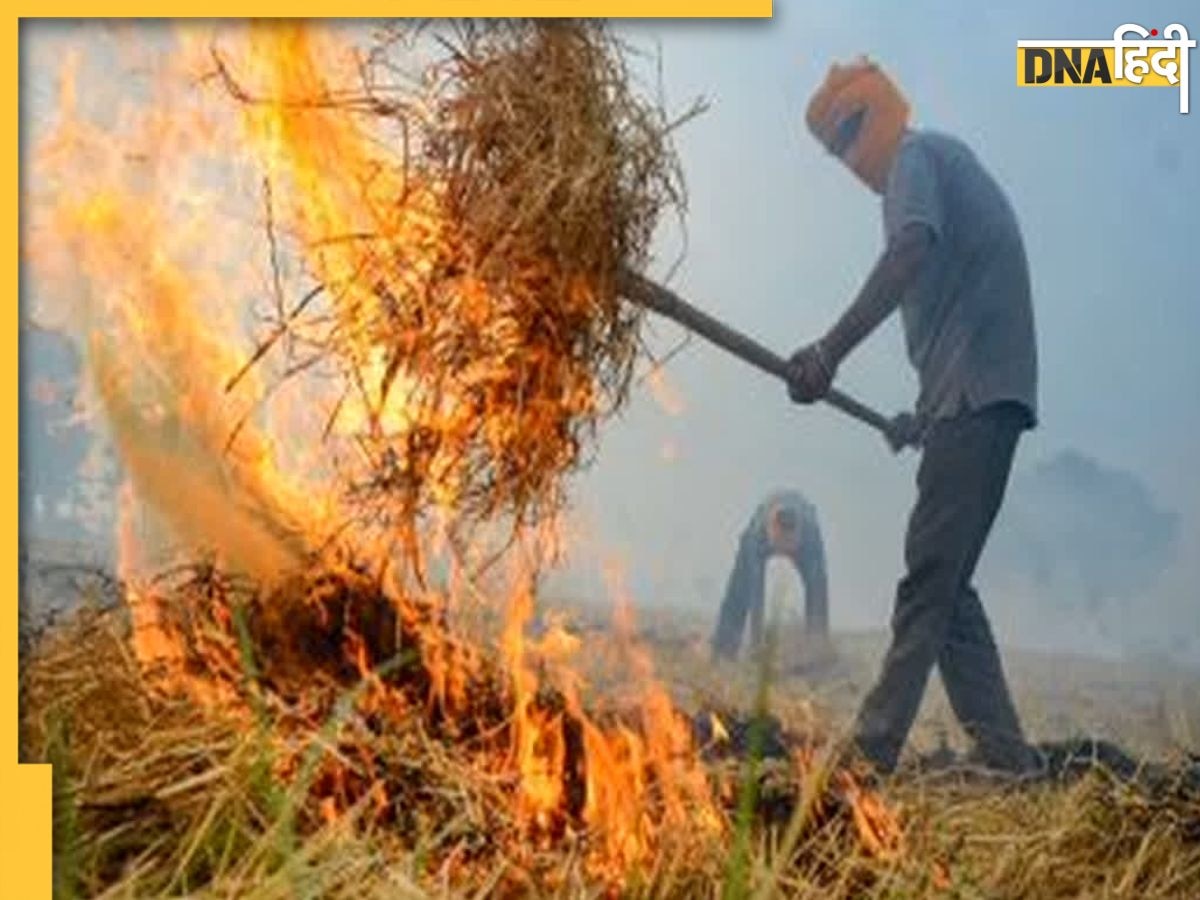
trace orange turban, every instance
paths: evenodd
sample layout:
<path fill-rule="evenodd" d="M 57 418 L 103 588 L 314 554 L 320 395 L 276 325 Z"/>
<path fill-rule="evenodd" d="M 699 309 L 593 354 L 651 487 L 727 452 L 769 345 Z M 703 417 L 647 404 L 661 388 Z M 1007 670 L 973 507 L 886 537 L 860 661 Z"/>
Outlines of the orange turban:
<path fill-rule="evenodd" d="M 840 150 L 843 162 L 876 191 L 883 192 L 891 164 L 908 122 L 909 105 L 894 83 L 874 64 L 864 59 L 847 65 L 833 64 L 821 85 L 811 99 L 806 114 L 808 127 L 822 144 L 833 153 Z M 836 147 L 839 126 L 859 111 L 863 114 L 858 134 L 846 149 Z"/>

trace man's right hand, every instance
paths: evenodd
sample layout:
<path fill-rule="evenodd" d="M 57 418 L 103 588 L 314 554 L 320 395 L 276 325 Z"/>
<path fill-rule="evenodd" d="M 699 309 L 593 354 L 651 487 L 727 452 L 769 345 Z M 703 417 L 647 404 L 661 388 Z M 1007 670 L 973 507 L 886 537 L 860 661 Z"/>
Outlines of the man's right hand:
<path fill-rule="evenodd" d="M 907 446 L 920 447 L 923 435 L 924 425 L 920 418 L 911 413 L 905 412 L 893 417 L 885 433 L 885 437 L 893 453 L 898 453 Z"/>
<path fill-rule="evenodd" d="M 825 397 L 831 388 L 836 372 L 837 366 L 830 358 L 819 340 L 799 349 L 790 358 L 788 362 L 787 384 L 789 396 L 794 402 L 802 404 L 811 404 Z"/>

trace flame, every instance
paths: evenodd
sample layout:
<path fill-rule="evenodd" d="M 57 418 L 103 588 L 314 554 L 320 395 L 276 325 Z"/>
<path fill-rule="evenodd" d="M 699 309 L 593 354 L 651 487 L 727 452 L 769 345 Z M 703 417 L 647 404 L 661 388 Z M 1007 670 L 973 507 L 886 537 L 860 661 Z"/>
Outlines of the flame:
<path fill-rule="evenodd" d="M 669 416 L 676 418 L 683 415 L 686 410 L 686 405 L 682 394 L 679 389 L 668 377 L 663 366 L 655 366 L 646 373 L 646 382 L 650 389 L 652 395 L 662 410 Z"/>
<path fill-rule="evenodd" d="M 953 883 L 948 866 L 943 862 L 935 859 L 931 865 L 931 884 L 934 889 L 938 891 L 947 891 L 951 889 Z"/>
<path fill-rule="evenodd" d="M 636 716 L 632 722 L 603 723 L 590 715 L 582 703 L 586 684 L 575 663 L 583 642 L 552 616 L 541 638 L 530 640 L 526 630 L 535 610 L 527 576 L 511 596 L 502 645 L 513 693 L 512 742 L 508 763 L 519 775 L 518 814 L 532 836 L 544 838 L 564 828 L 563 813 L 573 808 L 581 823 L 598 838 L 601 852 L 591 861 L 598 871 L 623 872 L 660 849 L 675 828 L 686 828 L 692 833 L 720 834 L 723 826 L 709 778 L 701 765 L 688 721 L 677 712 L 666 690 L 655 678 L 648 652 L 633 640 L 631 612 L 627 594 L 617 593 L 615 621 L 621 633 L 621 654 L 635 691 Z"/>
<path fill-rule="evenodd" d="M 862 786 L 849 770 L 840 770 L 836 773 L 838 783 L 850 807 L 854 824 L 863 848 L 871 855 L 884 860 L 894 860 L 903 853 L 903 829 L 894 811 L 889 808 L 878 793 Z"/>
<path fill-rule="evenodd" d="M 30 255 L 44 293 L 42 315 L 86 346 L 97 416 L 104 417 L 127 472 L 118 514 L 119 569 L 127 583 L 136 657 L 204 704 L 228 710 L 241 702 L 232 684 L 190 666 L 172 599 L 147 581 L 168 550 L 212 556 L 216 568 L 249 576 L 266 598 L 317 571 L 330 575 L 334 594 L 384 597 L 397 608 L 400 630 L 417 636 L 430 713 L 466 717 L 484 654 L 446 625 L 473 584 L 455 558 L 448 587 L 412 583 L 393 566 L 401 523 L 358 516 L 347 486 L 361 483 L 381 466 L 371 439 L 412 434 L 419 425 L 454 430 L 478 414 L 453 389 L 431 405 L 422 374 L 381 350 L 374 330 L 395 298 L 375 286 L 400 271 L 418 282 L 435 267 L 464 255 L 463 239 L 443 215 L 443 187 L 392 163 L 385 139 L 344 110 L 318 102 L 355 75 L 356 55 L 335 33 L 298 23 L 221 30 L 220 77 L 235 69 L 246 102 L 232 106 L 226 88 L 214 90 L 213 33 L 190 24 L 154 52 L 124 33 L 113 50 L 150 75 L 135 87 L 103 76 L 103 61 L 72 48 L 61 61 L 57 120 L 36 147 Z M 618 566 L 608 570 L 621 670 L 633 688 L 620 715 L 594 714 L 579 664 L 582 641 L 553 619 L 538 638 L 530 637 L 538 563 L 562 553 L 562 524 L 551 519 L 522 534 L 507 586 L 499 655 L 507 686 L 506 747 L 490 761 L 513 787 L 513 809 L 526 838 L 545 844 L 578 827 L 593 836 L 588 865 L 616 880 L 681 834 L 722 834 L 726 825 L 692 733 L 635 637 L 633 606 Z M 267 377 L 264 348 L 248 312 L 262 296 L 275 297 L 271 340 L 303 342 L 311 332 L 278 301 L 281 280 L 293 288 L 306 278 L 323 286 L 326 318 L 338 322 L 339 379 L 313 368 L 277 385 Z M 366 701 L 380 715 L 408 710 L 409 697 L 373 675 L 372 634 L 347 632 L 340 648 L 350 669 L 373 685 Z M 890 853 L 894 824 L 877 798 L 853 787 L 854 817 L 866 847 Z M 319 778 L 319 816 L 333 822 L 354 804 L 350 772 L 330 762 Z M 403 549 L 422 565 L 454 548 L 437 516 L 405 536 Z M 433 467 L 433 499 L 448 519 L 460 498 L 463 476 L 456 460 Z M 472 309 L 502 309 L 512 300 L 467 273 L 454 286 Z M 683 402 L 657 369 L 648 381 L 670 415 L 682 414 Z M 230 637 L 232 612 L 218 590 L 199 597 Z M 302 612 L 323 628 L 333 614 L 310 586 Z M 562 402 L 583 407 L 596 402 L 589 384 L 564 384 Z M 516 423 L 498 414 L 485 418 L 490 440 L 502 447 Z M 381 816 L 389 804 L 386 788 L 368 775 L 364 789 Z M 489 371 L 456 372 L 463 391 L 488 385 Z M 521 353 L 519 330 L 501 331 L 497 353 Z M 342 565 L 339 546 L 373 575 Z M 267 608 L 287 629 L 293 610 Z M 215 662 L 228 647 L 202 648 Z"/>
<path fill-rule="evenodd" d="M 44 302 L 50 318 L 66 324 L 86 346 L 91 378 L 113 439 L 140 498 L 152 504 L 187 544 L 213 549 L 222 562 L 270 583 L 295 567 L 307 552 L 305 528 L 320 520 L 308 486 L 289 476 L 275 463 L 273 441 L 250 420 L 262 394 L 262 386 L 248 378 L 233 392 L 224 389 L 245 354 L 228 335 L 239 335 L 240 280 L 236 263 L 237 243 L 215 239 L 224 225 L 211 182 L 213 158 L 225 149 L 213 142 L 204 112 L 187 103 L 174 104 L 167 79 L 156 102 L 141 110 L 121 105 L 115 134 L 94 124 L 80 109 L 77 83 L 81 57 L 71 52 L 62 63 L 58 126 L 36 156 L 35 170 L 44 189 L 35 206 L 31 255 L 49 289 Z"/>
<path fill-rule="evenodd" d="M 563 776 L 565 765 L 565 747 L 562 735 L 562 714 L 544 709 L 537 704 L 538 678 L 527 664 L 524 631 L 533 613 L 533 597 L 530 588 L 519 587 L 512 596 L 502 643 L 506 666 L 511 675 L 513 696 L 513 745 L 510 763 L 519 774 L 518 814 L 522 820 L 543 830 L 549 829 L 562 804 Z"/>
<path fill-rule="evenodd" d="M 728 732 L 720 718 L 714 713 L 710 713 L 710 728 L 713 742 L 719 744 L 729 742 L 730 737 Z"/>
<path fill-rule="evenodd" d="M 32 258 L 52 290 L 51 306 L 85 344 L 99 404 L 130 478 L 122 496 L 119 536 L 122 574 L 129 580 L 135 652 L 146 665 L 172 671 L 171 684 L 214 706 L 233 702 L 186 669 L 182 642 L 166 599 L 136 578 L 152 568 L 135 507 L 144 506 L 162 520 L 185 552 L 206 549 L 221 564 L 270 587 L 303 570 L 342 514 L 338 489 L 371 462 L 350 454 L 333 463 L 296 452 L 296 447 L 329 446 L 318 431 L 331 423 L 334 439 L 362 433 L 403 434 L 424 414 L 421 380 L 380 351 L 371 328 L 387 299 L 373 285 L 400 270 L 418 278 L 460 248 L 443 214 L 439 188 L 380 162 L 379 139 L 343 112 L 312 107 L 352 66 L 354 56 L 330 34 L 301 25 L 271 25 L 223 35 L 222 64 L 236 70 L 243 89 L 264 101 L 242 104 L 232 125 L 209 95 L 190 88 L 208 42 L 195 27 L 177 35 L 178 66 L 158 61 L 146 106 L 124 104 L 115 127 L 101 127 L 82 109 L 81 70 L 89 61 L 76 52 L 66 56 L 60 76 L 60 121 L 38 150 L 38 173 L 48 188 L 40 199 Z M 526 636 L 533 612 L 533 561 L 525 560 L 510 586 L 500 653 L 510 686 L 510 748 L 500 766 L 516 778 L 515 811 L 529 836 L 552 841 L 573 820 L 599 837 L 595 864 L 621 870 L 645 858 L 666 826 L 686 824 L 697 805 L 710 825 L 717 817 L 698 765 L 687 762 L 691 739 L 664 690 L 655 686 L 647 655 L 633 652 L 636 677 L 648 683 L 636 725 L 598 723 L 584 709 L 585 684 L 574 668 L 580 640 L 556 622 L 537 640 Z M 314 378 L 293 392 L 273 391 L 244 363 L 255 347 L 245 326 L 244 303 L 256 288 L 243 262 L 247 247 L 259 250 L 258 266 L 278 265 L 261 239 L 263 215 L 252 203 L 231 201 L 222 187 L 269 184 L 269 226 L 294 242 L 307 273 L 326 288 L 353 377 L 347 394 L 334 396 Z M 465 710 L 477 655 L 437 626 L 454 605 L 455 596 L 429 590 L 421 614 L 402 607 L 405 625 L 418 632 L 432 709 Z M 532 554 L 551 559 L 561 550 L 558 523 L 551 521 L 531 537 Z M 353 522 L 343 533 L 367 559 L 386 554 L 386 542 L 371 544 L 369 529 Z M 456 288 L 482 307 L 507 301 L 467 277 Z M 450 510 L 458 497 L 454 471 L 446 469 L 435 485 L 440 505 Z M 365 641 L 348 638 L 345 651 L 356 672 L 371 673 Z M 335 819 L 344 789 L 335 773 L 319 813 Z M 464 414 L 451 394 L 433 413 L 448 428 Z M 574 402 L 591 402 L 579 386 L 570 387 Z M 389 581 L 386 592 L 401 597 L 405 587 Z M 375 697 L 381 709 L 398 699 Z"/>

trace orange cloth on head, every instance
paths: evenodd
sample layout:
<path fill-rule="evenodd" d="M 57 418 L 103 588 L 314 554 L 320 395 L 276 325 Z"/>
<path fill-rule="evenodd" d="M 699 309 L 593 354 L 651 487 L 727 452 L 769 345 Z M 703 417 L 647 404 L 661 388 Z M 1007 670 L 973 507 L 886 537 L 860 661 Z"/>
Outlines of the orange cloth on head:
<path fill-rule="evenodd" d="M 885 188 L 888 172 L 909 119 L 909 105 L 894 83 L 873 63 L 862 60 L 846 65 L 833 64 L 824 81 L 810 101 L 806 114 L 808 127 L 822 144 L 832 152 L 840 123 L 860 109 L 864 112 L 863 121 L 856 137 L 841 157 L 844 163 L 871 187 L 880 192 Z"/>

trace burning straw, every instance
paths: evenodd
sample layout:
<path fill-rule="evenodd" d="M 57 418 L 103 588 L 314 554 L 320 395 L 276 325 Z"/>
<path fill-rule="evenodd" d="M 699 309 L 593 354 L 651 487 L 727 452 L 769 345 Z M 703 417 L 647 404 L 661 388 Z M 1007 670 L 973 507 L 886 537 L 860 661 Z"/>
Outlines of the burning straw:
<path fill-rule="evenodd" d="M 399 655 L 386 664 L 354 671 L 377 647 L 354 653 L 353 626 L 314 619 L 293 628 L 290 648 L 259 657 L 262 636 L 247 586 L 201 567 L 173 572 L 154 586 L 195 611 L 189 623 L 171 625 L 176 656 L 149 673 L 123 608 L 87 608 L 37 644 L 21 684 L 25 754 L 52 760 L 64 785 L 56 805 L 68 821 L 55 845 L 62 865 L 70 868 L 71 891 L 88 895 L 236 895 L 397 896 L 396 877 L 413 895 L 447 888 L 456 896 L 555 890 L 565 896 L 591 896 L 642 881 L 664 896 L 707 896 L 726 874 L 727 829 L 742 787 L 735 746 L 714 743 L 702 787 L 712 797 L 690 796 L 669 771 L 700 771 L 688 720 L 670 707 L 585 712 L 574 699 L 534 676 L 535 648 L 518 663 L 532 690 L 523 697 L 493 660 L 477 660 L 466 693 L 432 704 L 429 671 L 417 655 Z M 834 885 L 852 868 L 856 885 L 873 882 L 872 867 L 890 858 L 865 841 L 852 793 L 840 809 L 809 793 L 822 774 L 803 753 L 791 759 L 787 752 L 762 766 L 758 818 L 792 830 L 796 865 L 817 883 Z M 347 608 L 367 585 L 337 584 Z M 290 667 L 298 648 L 312 667 L 302 674 Z M 654 741 L 655 730 L 675 743 L 673 757 Z"/>
<path fill-rule="evenodd" d="M 506 610 L 495 653 L 457 631 L 452 608 L 466 578 L 439 585 L 415 551 L 401 578 L 396 549 L 415 550 L 433 512 L 462 525 L 511 518 L 519 535 L 545 527 L 561 502 L 564 476 L 583 461 L 598 424 L 622 404 L 639 350 L 637 312 L 619 302 L 619 274 L 646 266 L 656 220 L 683 200 L 666 114 L 634 95 L 622 47 L 600 23 L 500 22 L 387 31 L 365 57 L 300 25 L 258 27 L 203 48 L 210 107 L 171 93 L 155 104 L 90 121 L 74 107 L 76 82 L 66 75 L 55 133 L 37 153 L 38 286 L 65 304 L 61 321 L 86 324 L 95 384 L 135 492 L 185 544 L 181 567 L 136 566 L 146 549 L 123 505 L 121 606 L 82 613 L 29 649 L 22 678 L 23 750 L 57 764 L 61 885 L 92 895 L 414 896 L 423 890 L 581 894 L 640 887 L 657 896 L 706 896 L 720 880 L 738 798 L 759 796 L 742 837 L 763 845 L 751 881 L 804 896 L 899 892 L 931 873 L 907 871 L 904 833 L 890 807 L 844 772 L 827 773 L 804 743 L 788 739 L 757 785 L 729 751 L 715 764 L 634 641 L 619 641 L 618 670 L 636 682 L 627 697 L 598 696 L 583 683 L 579 637 L 557 628 L 530 638 L 537 560 L 514 559 L 514 579 L 489 598 Z M 213 184 L 263 187 L 269 316 L 253 350 L 236 346 L 249 285 L 232 277 L 264 236 L 211 198 Z M 299 419 L 314 408 L 323 414 L 319 429 L 278 428 Z M 316 457 L 314 471 L 285 464 L 299 449 Z M 297 383 L 300 409 L 275 407 Z M 841 791 L 842 805 L 823 803 L 829 780 Z"/>
<path fill-rule="evenodd" d="M 329 427 L 343 426 L 370 459 L 358 489 L 392 522 L 407 523 L 434 506 L 459 523 L 513 516 L 518 522 L 543 520 L 562 504 L 562 475 L 586 461 L 600 422 L 624 404 L 639 351 L 639 311 L 617 294 L 619 273 L 647 266 L 653 234 L 664 211 L 683 211 L 684 184 L 669 136 L 698 106 L 676 121 L 634 91 L 625 48 L 602 22 L 518 20 L 391 28 L 361 63 L 357 85 L 337 84 L 303 31 L 272 28 L 257 35 L 269 65 L 244 68 L 214 52 L 222 82 L 244 106 L 250 131 L 268 146 L 274 213 L 293 238 L 325 303 L 282 316 L 254 355 L 255 361 L 287 335 L 299 336 L 307 352 L 337 361 L 358 416 L 335 408 Z M 434 53 L 413 81 L 404 59 Z"/>
<path fill-rule="evenodd" d="M 419 551 L 433 513 L 456 526 L 511 520 L 521 538 L 551 530 L 567 473 L 583 461 L 598 424 L 623 403 L 639 350 L 637 313 L 616 292 L 620 273 L 644 268 L 658 216 L 682 203 L 682 184 L 668 138 L 675 123 L 634 93 L 622 46 L 598 23 L 501 22 L 386 32 L 366 57 L 300 25 L 257 27 L 204 47 L 209 107 L 188 94 L 113 117 L 115 135 L 65 105 L 58 133 L 38 159 L 40 180 L 54 188 L 37 208 L 39 271 L 52 292 L 85 309 L 94 380 L 136 496 L 164 519 L 186 551 L 179 568 L 140 564 L 147 550 L 124 503 L 120 520 L 124 609 L 35 649 L 26 682 L 29 745 L 38 756 L 62 752 L 87 829 L 88 888 L 190 893 L 197 883 L 237 894 L 237 879 L 279 874 L 297 835 L 367 834 L 435 859 L 445 883 L 459 888 L 501 868 L 517 879 L 620 885 L 645 866 L 684 865 L 711 877 L 729 828 L 727 783 L 705 766 L 690 724 L 655 678 L 647 653 L 625 641 L 620 662 L 636 683 L 621 703 L 588 692 L 578 671 L 579 638 L 560 629 L 529 638 L 538 560 L 510 553 L 514 578 L 489 599 L 506 610 L 497 654 L 455 630 L 456 584 L 437 584 Z M 235 346 L 248 284 L 228 279 L 245 261 L 246 223 L 197 191 L 252 172 L 262 182 L 267 261 L 267 328 L 249 352 Z M 314 409 L 323 413 L 317 430 L 278 427 Z M 316 457 L 314 471 L 285 464 L 298 449 Z M 67 720 L 74 737 L 60 742 L 47 716 Z M 298 384 L 300 404 L 281 410 L 274 404 Z M 403 63 L 427 52 L 435 57 L 406 74 Z"/>

